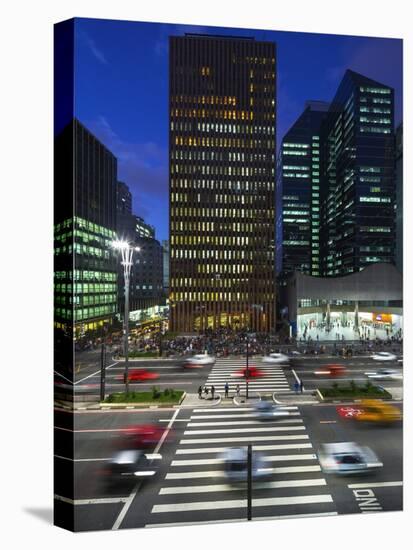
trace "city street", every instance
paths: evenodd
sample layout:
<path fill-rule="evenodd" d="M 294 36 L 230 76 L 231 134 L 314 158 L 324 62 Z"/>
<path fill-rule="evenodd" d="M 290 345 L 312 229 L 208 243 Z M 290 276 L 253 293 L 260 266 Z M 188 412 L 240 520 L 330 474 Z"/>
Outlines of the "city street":
<path fill-rule="evenodd" d="M 261 377 L 249 379 L 249 388 L 253 391 L 264 393 L 281 393 L 292 390 L 297 379 L 302 381 L 306 391 L 313 391 L 317 388 L 329 387 L 334 383 L 347 386 L 352 380 L 357 384 L 365 384 L 369 379 L 367 373 L 374 373 L 383 368 L 394 370 L 402 375 L 403 364 L 402 356 L 398 355 L 395 361 L 378 362 L 366 355 L 347 358 L 318 355 L 320 356 L 302 355 L 291 359 L 290 366 L 285 366 L 263 363 L 260 355 L 250 357 L 249 364 L 251 368 L 258 367 Z M 157 379 L 129 383 L 132 390 L 149 389 L 153 387 L 181 389 L 189 393 L 196 393 L 200 385 L 214 385 L 216 391 L 222 393 L 226 381 L 229 385 L 231 394 L 235 394 L 235 387 L 239 384 L 241 392 L 245 392 L 245 380 L 239 377 L 239 371 L 247 365 L 245 357 L 231 356 L 227 358 L 219 358 L 214 366 L 206 365 L 201 368 L 183 368 L 183 359 L 158 359 L 130 361 L 129 370 L 143 370 L 160 375 Z M 101 374 L 99 364 L 100 356 L 98 352 L 90 352 L 89 362 L 75 376 L 75 393 L 80 394 L 90 394 L 95 396 L 99 393 Z M 106 375 L 106 394 L 122 390 L 123 382 L 124 362 L 111 360 L 108 356 Z M 380 385 L 392 393 L 398 398 L 402 395 L 402 378 L 395 380 L 388 379 L 380 380 L 371 380 L 376 384 Z M 346 370 L 339 376 L 333 377 L 327 373 L 327 365 L 342 365 Z"/>
<path fill-rule="evenodd" d="M 229 483 L 224 470 L 223 455 L 228 448 L 253 445 L 253 452 L 261 454 L 269 474 L 253 483 L 252 519 L 281 517 L 397 510 L 402 509 L 402 427 L 356 426 L 353 420 L 339 416 L 337 404 L 281 405 L 290 415 L 285 419 L 261 421 L 251 404 L 237 406 L 229 398 L 214 408 L 201 399 L 198 408 L 178 408 L 108 411 L 79 411 L 74 414 L 75 459 L 73 464 L 59 447 L 59 432 L 71 430 L 69 413 L 57 410 L 55 424 L 56 458 L 62 471 L 75 467 L 75 512 L 79 530 L 125 528 L 188 523 L 246 520 L 246 485 Z M 163 441 L 158 442 L 155 451 L 162 455 L 160 468 L 155 477 L 145 481 L 109 485 L 105 480 L 105 465 L 113 454 L 116 443 L 128 426 L 155 424 L 170 430 Z M 382 366 L 366 358 L 344 359 L 314 357 L 293 359 L 292 368 L 261 364 L 259 358 L 253 358 L 249 365 L 268 369 L 261 380 L 250 382 L 255 391 L 270 394 L 274 391 L 280 403 L 293 397 L 294 373 L 302 378 L 305 388 L 314 388 L 319 381 L 313 370 L 320 370 L 333 361 L 345 364 L 351 374 L 342 379 L 367 380 L 363 373 Z M 340 441 L 366 444 L 374 450 L 385 466 L 375 474 L 341 477 L 323 473 L 318 458 L 320 444 Z M 213 384 L 220 393 L 224 382 L 245 365 L 245 358 L 217 359 L 213 368 L 196 369 L 190 376 L 181 378 L 195 386 L 202 383 Z M 167 379 L 167 374 L 177 367 L 164 360 L 155 366 L 161 373 L 160 381 Z M 56 493 L 61 501 L 69 494 L 63 475 L 56 484 Z M 400 382 L 386 382 L 384 386 L 400 387 Z M 401 362 L 390 366 L 401 370 Z M 234 391 L 230 384 L 230 397 Z"/>
<path fill-rule="evenodd" d="M 306 390 L 329 387 L 334 383 L 341 385 L 347 385 L 352 381 L 360 385 L 364 385 L 369 379 L 365 373 L 372 373 L 376 372 L 380 369 L 391 369 L 402 375 L 403 367 L 401 356 L 395 361 L 390 361 L 382 362 L 376 361 L 367 356 L 359 356 L 351 358 L 329 357 L 318 356 L 314 358 L 310 356 L 292 360 L 292 368 L 297 376 L 303 383 Z M 402 393 L 403 380 L 401 378 L 396 380 L 370 380 L 375 384 L 379 385 L 387 389 L 390 393 L 394 392 L 395 396 L 401 397 Z M 346 369 L 342 375 L 334 377 L 325 373 L 328 365 L 341 365 Z"/>

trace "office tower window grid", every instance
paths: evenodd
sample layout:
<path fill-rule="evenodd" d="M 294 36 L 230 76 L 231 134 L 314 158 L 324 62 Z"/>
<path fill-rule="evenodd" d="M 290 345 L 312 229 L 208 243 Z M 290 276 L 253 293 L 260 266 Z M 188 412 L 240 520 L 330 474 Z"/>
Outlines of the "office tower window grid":
<path fill-rule="evenodd" d="M 170 38 L 170 286 L 171 330 L 188 331 L 225 326 L 239 328 L 248 326 L 256 330 L 269 330 L 275 328 L 274 220 L 275 146 L 275 44 L 247 39 L 188 35 Z"/>

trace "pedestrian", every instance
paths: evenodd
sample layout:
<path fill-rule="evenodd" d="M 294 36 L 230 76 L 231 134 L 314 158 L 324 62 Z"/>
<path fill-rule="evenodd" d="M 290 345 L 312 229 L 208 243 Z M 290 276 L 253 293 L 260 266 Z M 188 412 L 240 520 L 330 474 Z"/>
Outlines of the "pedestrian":
<path fill-rule="evenodd" d="M 300 385 L 299 383 L 300 387 L 300 392 L 303 393 L 303 383 L 301 379 L 300 381 Z"/>
<path fill-rule="evenodd" d="M 202 386 L 199 386 L 198 391 L 199 400 L 200 399 L 202 399 Z"/>
<path fill-rule="evenodd" d="M 236 389 L 236 393 L 237 397 L 240 397 L 240 388 L 239 384 L 237 384 Z"/>
<path fill-rule="evenodd" d="M 214 385 L 212 385 L 211 388 L 211 393 L 212 399 L 214 399 L 215 389 Z"/>
<path fill-rule="evenodd" d="M 294 385 L 294 389 L 296 394 L 298 394 L 299 390 L 299 383 L 296 381 Z"/>
<path fill-rule="evenodd" d="M 228 382 L 226 382 L 224 388 L 225 394 L 225 398 L 228 398 L 229 390 L 229 386 Z"/>
<path fill-rule="evenodd" d="M 209 397 L 208 396 L 209 391 L 206 385 L 204 388 L 204 390 L 205 398 Z"/>

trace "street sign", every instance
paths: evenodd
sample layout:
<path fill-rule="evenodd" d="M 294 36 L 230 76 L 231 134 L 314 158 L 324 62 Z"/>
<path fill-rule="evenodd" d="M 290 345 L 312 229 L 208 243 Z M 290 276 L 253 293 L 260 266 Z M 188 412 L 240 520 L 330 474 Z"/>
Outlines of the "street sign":
<path fill-rule="evenodd" d="M 341 407 L 337 407 L 336 410 L 340 417 L 345 418 L 350 418 L 350 419 L 355 417 L 362 413 L 362 409 L 355 406 L 343 406 Z"/>

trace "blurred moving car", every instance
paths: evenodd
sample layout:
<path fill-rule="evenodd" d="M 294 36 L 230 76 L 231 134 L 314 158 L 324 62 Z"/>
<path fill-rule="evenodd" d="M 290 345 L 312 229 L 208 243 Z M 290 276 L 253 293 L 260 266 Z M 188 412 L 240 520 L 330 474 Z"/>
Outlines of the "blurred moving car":
<path fill-rule="evenodd" d="M 241 482 L 246 482 L 248 476 L 247 455 L 248 453 L 245 447 L 239 448 L 229 448 L 221 457 L 223 464 L 225 474 L 229 481 L 234 483 Z M 262 455 L 256 452 L 252 452 L 252 475 L 253 479 L 265 477 L 268 473 L 268 468 L 266 468 Z"/>
<path fill-rule="evenodd" d="M 319 461 L 323 472 L 342 475 L 349 475 L 360 474 L 376 470 L 384 466 L 379 460 L 375 453 L 368 446 L 360 446 L 353 442 L 341 442 L 339 443 L 329 443 L 322 445 L 319 454 Z"/>
<path fill-rule="evenodd" d="M 155 446 L 165 434 L 166 428 L 153 424 L 149 424 L 145 425 L 137 425 L 129 426 L 124 430 L 122 438 L 117 448 L 126 449 L 146 449 L 155 447 Z M 169 438 L 171 433 L 169 430 L 168 434 Z"/>
<path fill-rule="evenodd" d="M 396 361 L 397 359 L 396 355 L 392 353 L 388 352 L 378 352 L 370 356 L 372 359 L 378 361 Z"/>
<path fill-rule="evenodd" d="M 396 407 L 388 403 L 377 400 L 371 399 L 369 400 L 363 400 L 360 405 L 361 407 L 361 412 L 353 418 L 358 422 L 365 422 L 389 424 L 400 421 L 402 417 L 401 411 Z"/>
<path fill-rule="evenodd" d="M 193 356 L 187 358 L 184 362 L 184 366 L 187 367 L 201 367 L 205 365 L 215 364 L 215 357 L 206 353 L 203 354 L 197 354 Z"/>
<path fill-rule="evenodd" d="M 251 379 L 252 378 L 259 378 L 264 376 L 264 372 L 254 366 L 251 366 L 247 369 L 246 367 L 241 369 L 237 371 L 230 376 L 235 377 L 239 377 Z"/>
<path fill-rule="evenodd" d="M 337 364 L 333 364 L 331 365 L 326 365 L 326 366 L 323 370 L 315 371 L 316 376 L 317 375 L 326 375 L 334 377 L 337 377 L 343 375 L 346 371 L 346 367 L 343 365 Z"/>
<path fill-rule="evenodd" d="M 365 375 L 372 379 L 381 380 L 400 380 L 404 377 L 403 376 L 401 372 L 393 369 L 386 369 L 382 368 L 384 369 L 380 369 L 376 372 L 365 372 Z"/>
<path fill-rule="evenodd" d="M 256 414 L 259 420 L 272 420 L 280 418 L 285 418 L 290 416 L 290 411 L 276 405 L 270 401 L 260 400 L 255 407 Z"/>
<path fill-rule="evenodd" d="M 288 364 L 290 360 L 288 356 L 284 354 L 280 353 L 270 353 L 269 355 L 262 357 L 262 361 L 263 363 L 284 364 Z"/>
<path fill-rule="evenodd" d="M 131 382 L 144 382 L 150 380 L 154 380 L 159 378 L 159 374 L 154 372 L 149 371 L 145 369 L 134 369 L 129 371 L 128 376 L 128 380 Z M 116 379 L 124 381 L 124 374 L 123 374 L 116 377 Z"/>
<path fill-rule="evenodd" d="M 138 449 L 123 449 L 116 451 L 103 471 L 108 477 L 108 482 L 117 482 L 126 481 L 137 478 L 149 478 L 154 476 L 158 470 L 162 456 L 157 453 L 146 453 L 142 450 Z"/>

